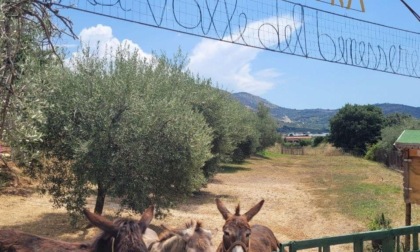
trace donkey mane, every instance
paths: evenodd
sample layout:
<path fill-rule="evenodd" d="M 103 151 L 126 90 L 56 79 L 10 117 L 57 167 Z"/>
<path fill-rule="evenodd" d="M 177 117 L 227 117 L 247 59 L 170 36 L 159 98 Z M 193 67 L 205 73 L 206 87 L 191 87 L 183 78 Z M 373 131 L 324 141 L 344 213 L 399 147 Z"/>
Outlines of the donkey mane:
<path fill-rule="evenodd" d="M 143 239 L 143 236 L 153 217 L 154 211 L 154 206 L 149 206 L 143 213 L 139 221 L 126 218 L 119 218 L 112 222 L 100 215 L 93 213 L 86 209 L 82 210 L 89 221 L 95 226 L 99 228 L 103 231 L 95 240 L 93 244 L 93 251 L 98 252 L 115 252 L 148 252 L 147 247 Z"/>
<path fill-rule="evenodd" d="M 138 236 L 138 234 L 142 234 L 137 221 L 127 218 L 118 218 L 113 221 L 114 225 L 119 228 L 123 228 L 125 226 L 128 228 L 124 228 L 124 230 L 127 236 Z M 96 237 L 95 243 L 101 240 L 106 240 L 110 238 L 110 235 L 105 231 L 101 231 L 103 232 Z"/>
<path fill-rule="evenodd" d="M 115 226 L 119 228 L 120 230 L 118 235 L 120 235 L 120 241 L 117 248 L 117 251 L 121 249 L 123 250 L 127 248 L 134 248 L 139 250 L 141 248 L 140 241 L 142 238 L 142 232 L 139 226 L 138 221 L 126 218 L 118 218 L 113 222 Z M 103 231 L 95 240 L 93 243 L 93 247 L 99 251 L 108 247 L 110 242 L 112 243 L 111 239 L 115 239 L 109 232 Z"/>
<path fill-rule="evenodd" d="M 236 216 L 240 216 L 240 205 L 238 204 L 235 209 L 235 214 Z"/>

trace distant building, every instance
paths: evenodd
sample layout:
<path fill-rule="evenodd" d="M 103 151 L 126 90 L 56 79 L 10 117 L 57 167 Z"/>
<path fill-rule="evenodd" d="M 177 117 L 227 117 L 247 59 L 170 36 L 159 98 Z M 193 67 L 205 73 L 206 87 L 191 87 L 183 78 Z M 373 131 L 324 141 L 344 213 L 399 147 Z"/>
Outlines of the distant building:
<path fill-rule="evenodd" d="M 322 137 L 325 137 L 329 135 L 329 133 L 320 133 L 318 134 L 309 134 L 313 137 L 320 137 L 318 136 Z"/>
<path fill-rule="evenodd" d="M 284 141 L 284 142 L 293 143 L 297 143 L 302 140 L 304 141 L 306 140 L 310 140 L 315 137 L 324 137 L 328 136 L 329 133 L 313 134 L 312 135 L 309 131 L 308 133 L 290 133 L 286 135 L 283 137 Z"/>

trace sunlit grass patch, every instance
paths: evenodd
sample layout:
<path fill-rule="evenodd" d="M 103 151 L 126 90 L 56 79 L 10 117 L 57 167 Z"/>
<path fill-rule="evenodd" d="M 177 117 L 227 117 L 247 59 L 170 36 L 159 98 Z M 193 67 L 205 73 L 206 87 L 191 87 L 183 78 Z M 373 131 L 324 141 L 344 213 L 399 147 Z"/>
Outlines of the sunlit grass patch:
<path fill-rule="evenodd" d="M 390 184 L 379 184 L 357 183 L 352 183 L 350 182 L 337 190 L 343 200 L 339 200 L 337 205 L 343 213 L 358 219 L 363 219 L 367 220 L 372 218 L 379 213 L 384 212 L 389 212 L 388 206 L 394 203 L 395 197 L 402 196 L 402 192 L 400 187 Z"/>
<path fill-rule="evenodd" d="M 274 158 L 278 158 L 283 156 L 285 156 L 281 154 L 281 152 L 280 145 L 276 144 L 276 145 L 258 152 L 257 155 L 262 157 L 265 158 L 271 159 Z"/>
<path fill-rule="evenodd" d="M 307 155 L 300 156 L 284 155 L 279 158 L 273 158 L 272 162 L 276 162 L 278 167 L 282 167 L 289 170 L 292 169 L 297 172 L 306 186 L 311 189 L 311 192 L 315 197 L 313 204 L 323 209 L 323 213 L 327 214 L 331 211 L 337 211 L 344 215 L 367 224 L 378 214 L 384 213 L 392 219 L 399 223 L 395 225 L 403 225 L 404 221 L 404 203 L 402 189 L 402 177 L 400 173 L 391 170 L 378 163 L 355 157 L 348 155 L 325 155 L 322 150 L 318 149 L 318 151 Z"/>

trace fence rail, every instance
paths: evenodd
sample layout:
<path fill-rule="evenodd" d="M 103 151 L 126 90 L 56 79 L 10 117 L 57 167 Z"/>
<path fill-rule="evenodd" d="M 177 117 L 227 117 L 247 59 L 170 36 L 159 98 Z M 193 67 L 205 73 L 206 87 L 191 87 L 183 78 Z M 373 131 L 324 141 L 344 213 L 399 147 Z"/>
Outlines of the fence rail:
<path fill-rule="evenodd" d="M 298 146 L 289 147 L 291 146 L 283 146 L 282 144 L 281 149 L 281 154 L 298 155 L 304 155 L 304 151 L 303 147 Z"/>
<path fill-rule="evenodd" d="M 403 227 L 386 230 L 365 232 L 332 237 L 297 241 L 291 241 L 280 245 L 280 251 L 285 251 L 294 252 L 307 249 L 318 249 L 319 252 L 329 252 L 332 245 L 338 245 L 353 244 L 353 252 L 359 252 L 368 251 L 363 247 L 363 242 L 368 241 L 374 241 L 378 244 L 381 244 L 379 252 L 397 252 L 408 251 L 412 252 L 419 251 L 418 235 L 420 232 L 420 226 L 409 226 L 407 227 Z M 406 236 L 409 235 L 412 240 L 410 248 L 404 248 L 401 242 L 401 236 Z M 402 250 L 407 249 L 409 250 Z"/>

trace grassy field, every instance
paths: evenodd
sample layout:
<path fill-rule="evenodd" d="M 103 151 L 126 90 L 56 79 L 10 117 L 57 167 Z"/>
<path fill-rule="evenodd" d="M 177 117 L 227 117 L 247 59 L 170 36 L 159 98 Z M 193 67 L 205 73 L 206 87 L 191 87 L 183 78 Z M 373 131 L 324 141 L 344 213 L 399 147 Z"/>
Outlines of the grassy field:
<path fill-rule="evenodd" d="M 388 169 L 380 164 L 362 159 L 349 156 L 327 156 L 317 155 L 312 158 L 309 156 L 305 156 L 301 158 L 301 165 L 307 174 L 307 179 L 314 192 L 318 199 L 317 206 L 326 206 L 325 211 L 336 209 L 343 214 L 349 217 L 360 221 L 367 224 L 375 215 L 383 213 L 395 222 L 395 225 L 400 226 L 404 224 L 405 212 L 402 189 L 402 176 L 399 172 Z"/>
<path fill-rule="evenodd" d="M 404 226 L 405 212 L 402 190 L 402 177 L 401 173 L 388 169 L 377 163 L 343 154 L 328 145 L 314 149 L 308 148 L 302 156 L 281 155 L 278 147 L 272 148 L 240 165 L 225 164 L 220 173 L 212 179 L 207 186 L 170 211 L 169 215 L 164 220 L 153 220 L 151 224 L 158 225 L 164 223 L 170 226 L 180 226 L 190 219 L 203 220 L 204 226 L 214 231 L 214 241 L 217 245 L 221 241 L 223 220 L 214 203 L 215 197 L 220 197 L 231 211 L 240 201 L 242 212 L 246 211 L 260 200 L 265 199 L 264 207 L 253 219 L 252 223 L 260 223 L 271 227 L 280 241 L 298 240 L 366 231 L 370 222 L 379 214 L 384 213 L 387 218 L 391 219 L 393 227 Z M 45 236 L 71 241 L 89 240 L 98 232 L 94 229 L 87 230 L 80 228 L 74 229 L 69 225 L 65 210 L 52 208 L 49 196 L 41 196 L 32 190 L 34 186 L 30 186 L 16 190 L 6 189 L 0 195 L 0 228 L 11 228 Z M 111 199 L 107 199 L 105 214 L 114 218 L 118 205 Z M 413 205 L 412 223 L 418 225 L 420 209 Z M 138 214 L 123 210 L 122 215 L 130 215 L 138 218 Z M 88 202 L 88 207 L 92 209 L 94 202 L 92 197 Z"/>

